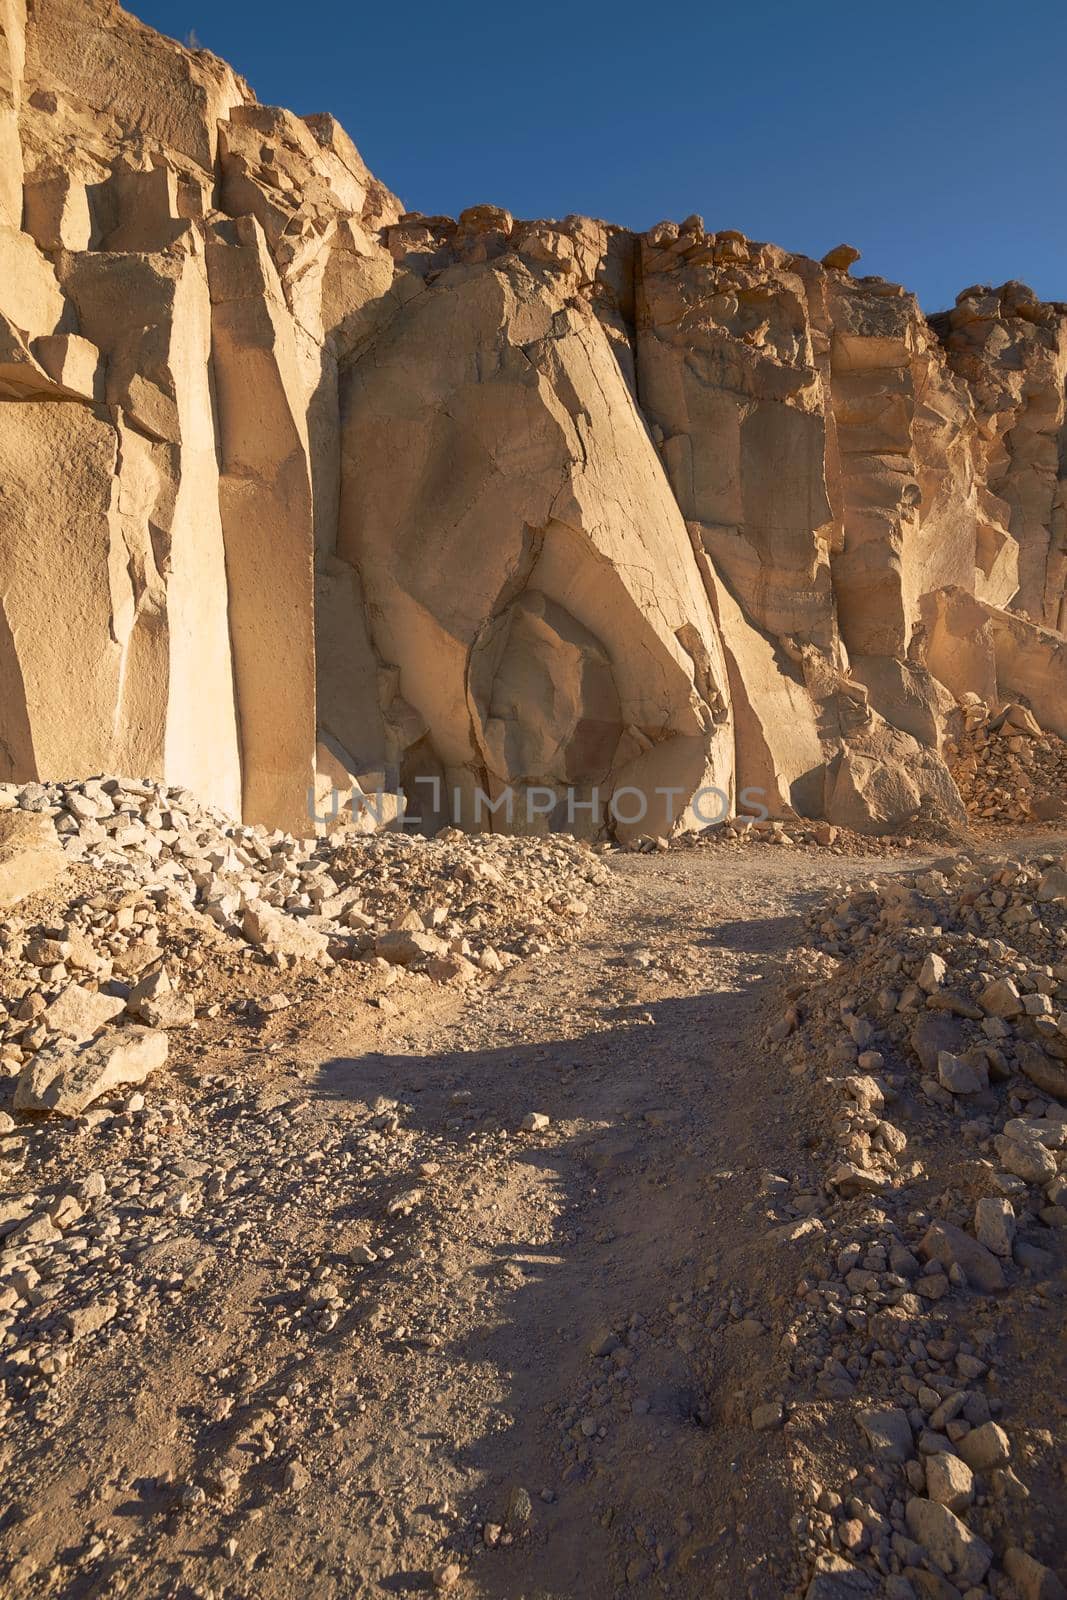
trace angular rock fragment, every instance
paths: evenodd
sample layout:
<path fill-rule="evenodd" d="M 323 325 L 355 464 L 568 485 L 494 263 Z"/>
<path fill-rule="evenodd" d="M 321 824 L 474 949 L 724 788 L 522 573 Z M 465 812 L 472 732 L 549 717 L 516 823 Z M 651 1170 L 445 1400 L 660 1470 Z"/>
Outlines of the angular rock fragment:
<path fill-rule="evenodd" d="M 120 1086 L 140 1084 L 167 1061 L 168 1045 L 166 1033 L 129 1025 L 79 1049 L 72 1044 L 60 1044 L 43 1049 L 25 1066 L 16 1084 L 14 1102 L 17 1110 L 31 1112 L 51 1111 L 62 1116 L 76 1116 L 99 1097 Z"/>
<path fill-rule="evenodd" d="M 993 1293 L 1005 1287 L 1004 1273 L 999 1261 L 987 1248 L 962 1230 L 946 1222 L 933 1222 L 919 1244 L 919 1254 L 928 1261 L 935 1261 L 946 1267 L 957 1266 L 963 1271 L 970 1286 L 983 1293 Z"/>
<path fill-rule="evenodd" d="M 90 1038 L 126 1009 L 123 999 L 87 989 L 72 983 L 41 1013 L 41 1021 L 52 1031 L 63 1034 L 80 1044 Z"/>
<path fill-rule="evenodd" d="M 247 906 L 241 926 L 249 942 L 270 952 L 298 959 L 320 961 L 328 955 L 329 938 L 304 924 L 300 920 L 263 903 Z"/>
<path fill-rule="evenodd" d="M 912 1536 L 924 1549 L 938 1570 L 966 1588 L 980 1584 L 992 1562 L 992 1550 L 947 1507 L 932 1500 L 913 1497 L 906 1503 L 906 1517 L 908 1529 Z"/>
<path fill-rule="evenodd" d="M 46 890 L 66 871 L 67 863 L 51 818 L 21 810 L 0 813 L 0 907 L 13 907 L 31 895 Z M 5 691 L 0 683 L 0 696 Z"/>
<path fill-rule="evenodd" d="M 895 1462 L 905 1462 L 914 1452 L 914 1443 L 911 1427 L 905 1412 L 895 1407 L 861 1410 L 857 1415 L 859 1425 L 869 1442 L 873 1453 L 878 1459 Z"/>

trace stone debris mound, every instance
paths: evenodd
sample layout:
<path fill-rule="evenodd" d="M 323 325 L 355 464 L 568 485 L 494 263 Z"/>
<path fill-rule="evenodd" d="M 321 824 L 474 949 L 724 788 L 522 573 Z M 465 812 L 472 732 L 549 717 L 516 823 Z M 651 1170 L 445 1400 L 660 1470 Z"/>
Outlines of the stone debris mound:
<path fill-rule="evenodd" d="M 1067 819 L 1067 742 L 1057 734 L 1043 731 L 1028 708 L 1016 702 L 998 708 L 988 706 L 972 695 L 962 705 L 963 728 L 958 738 L 947 742 L 944 754 L 972 822 L 983 825 L 1031 825 L 1035 823 L 1061 823 Z"/>
<path fill-rule="evenodd" d="M 392 832 L 367 837 L 308 840 L 235 822 L 185 791 L 149 781 L 105 777 L 67 784 L 0 786 L 0 822 L 25 824 L 21 871 L 0 936 L 0 1067 L 14 1088 L 14 1110 L 76 1115 L 109 1089 L 139 1083 L 166 1060 L 166 1030 L 191 1028 L 212 998 L 201 982 L 196 1005 L 188 991 L 207 961 L 256 960 L 272 968 L 328 972 L 342 965 L 446 985 L 482 981 L 578 930 L 606 869 L 589 849 L 568 838 L 527 839 L 444 831 L 433 840 Z M 34 858 L 43 857 L 44 871 L 34 874 Z"/>
<path fill-rule="evenodd" d="M 650 854 L 675 849 L 715 849 L 731 853 L 748 848 L 769 846 L 809 853 L 845 855 L 884 856 L 910 851 L 925 840 L 958 841 L 968 830 L 939 814 L 934 807 L 923 805 L 907 820 L 912 832 L 870 836 L 823 821 L 811 821 L 800 817 L 762 818 L 741 815 L 701 830 L 681 830 L 669 836 L 653 838 L 643 835 L 631 840 L 625 848 L 636 853 Z"/>
<path fill-rule="evenodd" d="M 953 856 L 922 870 L 856 884 L 813 914 L 797 977 L 769 1039 L 807 1084 L 824 1136 L 803 1179 L 767 1181 L 779 1211 L 772 1239 L 806 1252 L 787 1339 L 797 1409 L 822 1403 L 835 1424 L 852 1416 L 858 1469 L 847 1482 L 814 1484 L 800 1528 L 800 1546 L 816 1569 L 808 1595 L 883 1594 L 898 1600 L 934 1594 L 1063 1595 L 1055 1574 L 1035 1559 L 1026 1508 L 1029 1445 L 1024 1424 L 1035 1392 L 1063 1393 L 1067 1364 L 1060 1338 L 1067 1220 L 1067 856 L 1038 853 L 1024 860 L 979 861 Z M 1051 1458 L 1062 1456 L 1067 1428 L 1062 1407 L 1040 1407 Z M 1018 1350 L 1028 1352 L 1025 1371 L 1011 1363 Z"/>

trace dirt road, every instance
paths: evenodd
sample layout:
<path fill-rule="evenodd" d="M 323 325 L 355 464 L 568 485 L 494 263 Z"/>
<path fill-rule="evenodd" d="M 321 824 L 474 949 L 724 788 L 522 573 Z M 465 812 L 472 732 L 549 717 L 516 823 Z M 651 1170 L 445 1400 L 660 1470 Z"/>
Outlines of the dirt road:
<path fill-rule="evenodd" d="M 0 1531 L 13 1594 L 340 1597 L 419 1593 L 444 1588 L 490 1600 L 600 1600 L 619 1595 L 777 1600 L 807 1587 L 795 1521 L 816 1461 L 848 1452 L 820 1433 L 825 1406 L 793 1431 L 777 1426 L 788 1383 L 787 1327 L 805 1245 L 770 1239 L 781 1180 L 820 1205 L 805 1087 L 765 1035 L 782 1013 L 781 981 L 792 973 L 806 909 L 827 886 L 915 862 L 769 850 L 612 857 L 612 877 L 577 940 L 428 1016 L 398 1010 L 376 1036 L 323 987 L 318 997 L 185 1067 L 173 1117 L 149 1150 L 125 1149 L 109 1185 L 121 1205 L 182 1217 L 181 1230 L 102 1265 L 123 1331 L 12 1423 L 3 1462 L 11 1506 Z M 550 1118 L 547 1128 L 521 1131 L 530 1112 Z M 108 1164 L 99 1142 L 84 1165 Z"/>

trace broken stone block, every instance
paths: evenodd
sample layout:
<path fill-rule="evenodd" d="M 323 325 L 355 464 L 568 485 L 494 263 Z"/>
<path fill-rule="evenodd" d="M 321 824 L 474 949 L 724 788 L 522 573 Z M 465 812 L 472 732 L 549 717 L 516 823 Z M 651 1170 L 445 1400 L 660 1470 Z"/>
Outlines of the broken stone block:
<path fill-rule="evenodd" d="M 986 1247 L 958 1228 L 948 1223 L 939 1221 L 931 1224 L 919 1245 L 919 1253 L 925 1260 L 938 1262 L 946 1268 L 956 1265 L 963 1271 L 970 1286 L 983 1293 L 997 1292 L 1005 1287 L 1004 1273 L 999 1261 Z"/>
<path fill-rule="evenodd" d="M 1021 1600 L 1067 1600 L 1067 1590 L 1052 1570 L 1038 1561 L 1027 1552 L 1016 1546 L 1005 1550 L 1002 1563 L 1005 1572 L 1010 1579 Z"/>
<path fill-rule="evenodd" d="M 970 1587 L 981 1583 L 992 1562 L 992 1552 L 987 1544 L 969 1529 L 948 1507 L 927 1499 L 913 1497 L 907 1501 L 905 1514 L 909 1533 L 924 1549 L 939 1571 L 957 1582 L 957 1586 Z"/>
<path fill-rule="evenodd" d="M 988 1087 L 988 1072 L 942 1049 L 938 1056 L 938 1079 L 943 1088 L 956 1095 L 967 1095 L 981 1092 Z"/>
<path fill-rule="evenodd" d="M 1015 1213 L 1011 1203 L 1007 1198 L 993 1196 L 980 1199 L 976 1205 L 974 1222 L 975 1234 L 978 1242 L 996 1256 L 1007 1260 L 1011 1259 L 1016 1223 Z"/>
<path fill-rule="evenodd" d="M 861 252 L 853 246 L 842 243 L 826 253 L 821 259 L 822 265 L 832 270 L 847 271 L 857 261 L 861 258 Z"/>
<path fill-rule="evenodd" d="M 52 1031 L 64 1034 L 79 1043 L 89 1039 L 125 1009 L 125 1001 L 71 983 L 41 1014 L 40 1020 Z"/>
<path fill-rule="evenodd" d="M 320 961 L 328 955 L 329 938 L 306 925 L 299 920 L 261 902 L 245 908 L 242 924 L 243 932 L 250 943 L 269 952 L 310 961 Z"/>
<path fill-rule="evenodd" d="M 1043 873 L 1038 886 L 1036 899 L 1041 903 L 1059 902 L 1067 899 L 1067 870 L 1059 866 L 1051 866 Z"/>
<path fill-rule="evenodd" d="M 67 862 L 51 817 L 22 810 L 0 812 L 0 907 L 12 907 L 29 896 L 47 890 L 67 869 Z"/>
<path fill-rule="evenodd" d="M 925 1460 L 926 1485 L 929 1498 L 957 1513 L 964 1511 L 974 1498 L 973 1474 L 967 1464 L 957 1456 L 942 1452 L 927 1456 Z"/>
<path fill-rule="evenodd" d="M 957 1448 L 962 1458 L 973 1471 L 984 1472 L 1006 1465 L 1010 1461 L 1011 1449 L 1008 1435 L 997 1423 L 989 1421 L 973 1429 L 960 1440 Z"/>
<path fill-rule="evenodd" d="M 144 976 L 132 987 L 125 1005 L 132 1015 L 139 1016 L 143 1004 L 147 1001 L 153 1001 L 173 992 L 173 986 L 165 965 L 159 965 Z"/>
<path fill-rule="evenodd" d="M 1037 1140 L 1020 1140 L 998 1135 L 994 1141 L 998 1159 L 1006 1171 L 1033 1183 L 1045 1183 L 1056 1176 L 1057 1168 L 1055 1156 Z"/>
<path fill-rule="evenodd" d="M 870 1445 L 872 1452 L 877 1459 L 894 1462 L 904 1462 L 914 1454 L 914 1443 L 910 1423 L 904 1411 L 894 1407 L 864 1409 L 858 1413 L 857 1420 Z"/>
<path fill-rule="evenodd" d="M 1023 1007 L 1018 989 L 1010 978 L 999 978 L 987 985 L 978 996 L 979 1005 L 989 1015 L 1006 1019 L 1011 1019 L 1021 1014 Z"/>
<path fill-rule="evenodd" d="M 61 1043 L 41 1051 L 25 1066 L 17 1081 L 14 1100 L 17 1111 L 51 1111 L 63 1116 L 77 1116 L 96 1099 L 118 1086 L 142 1083 L 166 1061 L 169 1048 L 167 1034 L 130 1025 L 81 1048 Z"/>
<path fill-rule="evenodd" d="M 404 966 L 434 958 L 444 958 L 447 952 L 445 941 L 431 933 L 405 929 L 392 929 L 378 936 L 375 942 L 375 953 L 392 964 Z"/>
<path fill-rule="evenodd" d="M 477 968 L 463 956 L 455 954 L 432 957 L 427 965 L 427 973 L 436 983 L 468 983 L 477 976 Z"/>
<path fill-rule="evenodd" d="M 148 1026 L 155 1029 L 178 1029 L 191 1027 L 195 1020 L 195 1005 L 190 997 L 172 992 L 153 999 L 146 999 L 140 1004 L 139 1014 L 142 1021 Z"/>

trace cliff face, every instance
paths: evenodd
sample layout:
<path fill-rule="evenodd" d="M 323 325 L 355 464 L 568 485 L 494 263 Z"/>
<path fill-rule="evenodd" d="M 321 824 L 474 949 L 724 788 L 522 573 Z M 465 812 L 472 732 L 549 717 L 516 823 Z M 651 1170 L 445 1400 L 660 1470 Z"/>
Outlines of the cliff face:
<path fill-rule="evenodd" d="M 223 62 L 173 44 L 102 0 L 0 0 L 0 781 L 126 770 L 181 783 L 249 820 L 308 832 L 308 792 L 401 782 L 417 811 L 475 826 L 662 832 L 674 817 L 713 821 L 704 791 L 761 790 L 765 805 L 867 828 L 903 820 L 924 801 L 956 815 L 961 802 L 941 757 L 948 716 L 961 693 L 1023 695 L 1055 725 L 1067 700 L 1066 307 L 1041 305 L 1022 284 L 965 290 L 953 311 L 928 321 L 904 289 L 852 275 L 845 246 L 818 263 L 690 219 L 638 236 L 587 218 L 525 222 L 485 205 L 452 219 L 404 214 L 333 119 L 264 107 Z"/>

